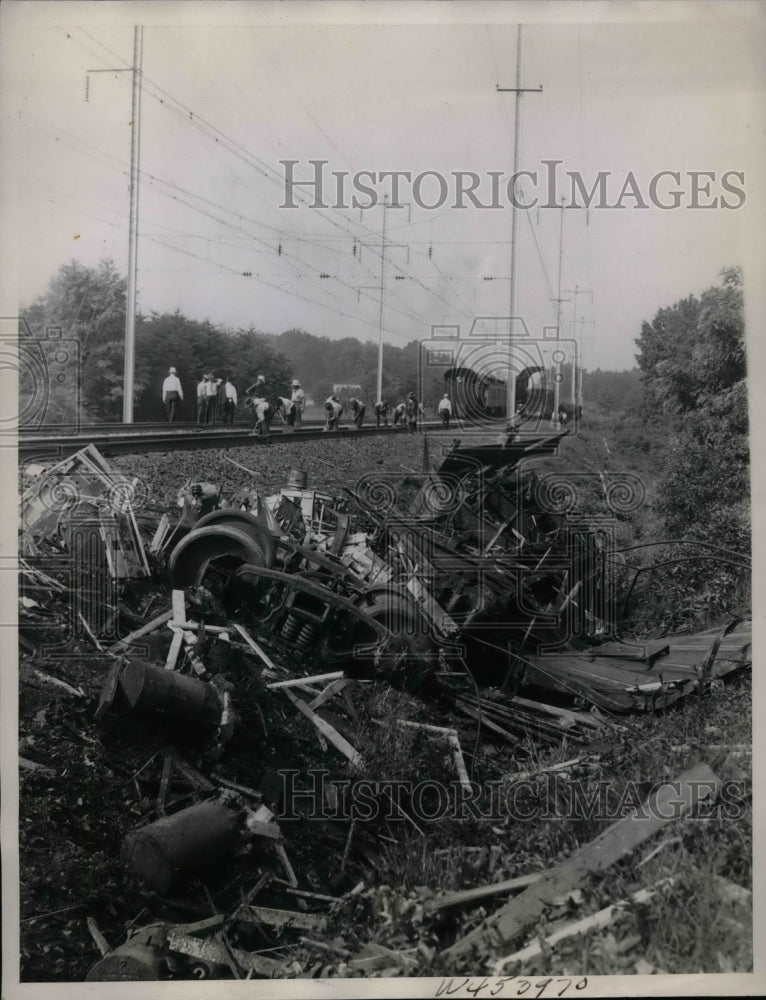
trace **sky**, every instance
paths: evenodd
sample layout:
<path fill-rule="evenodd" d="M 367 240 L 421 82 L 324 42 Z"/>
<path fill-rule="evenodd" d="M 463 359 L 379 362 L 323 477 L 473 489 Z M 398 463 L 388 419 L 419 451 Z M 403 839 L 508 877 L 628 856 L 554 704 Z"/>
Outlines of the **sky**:
<path fill-rule="evenodd" d="M 189 317 L 276 333 L 295 327 L 332 338 L 351 336 L 402 345 L 445 323 L 468 330 L 475 316 L 507 316 L 510 308 L 511 210 L 503 185 L 499 208 L 458 207 L 453 171 L 472 171 L 479 176 L 478 200 L 489 205 L 491 172 L 512 174 L 515 98 L 495 88 L 515 86 L 517 25 L 522 20 L 522 86 L 544 90 L 523 96 L 518 166 L 539 176 L 520 189 L 539 206 L 518 212 L 516 311 L 534 338 L 560 320 L 561 337 L 581 341 L 586 368 L 632 368 L 640 326 L 661 308 L 715 284 L 722 268 L 738 264 L 760 282 L 750 263 L 754 240 L 757 172 L 763 162 L 764 6 L 759 4 L 431 4 L 427 5 L 187 4 L 63 4 L 2 5 L 3 204 L 13 203 L 11 270 L 18 303 L 31 303 L 62 264 L 74 258 L 89 266 L 108 256 L 125 273 L 127 266 L 133 24 L 143 23 L 137 308 L 144 313 L 180 310 Z M 313 176 L 312 160 L 326 160 L 327 204 L 334 205 L 332 172 L 431 171 L 444 175 L 448 196 L 438 207 L 439 182 L 430 175 L 417 193 L 403 180 L 399 208 L 382 206 L 389 182 L 373 184 L 379 204 L 365 208 L 311 208 L 311 192 L 303 187 L 287 209 L 283 160 L 294 160 L 297 180 Z M 572 203 L 570 173 L 579 173 L 587 190 L 607 171 L 603 206 L 558 208 L 547 196 L 545 161 L 555 161 L 560 181 L 554 202 Z M 695 200 L 717 207 L 694 207 L 694 171 L 711 173 Z M 653 201 L 651 180 L 664 170 L 681 176 L 661 178 Z M 630 173 L 634 188 L 614 207 Z"/>

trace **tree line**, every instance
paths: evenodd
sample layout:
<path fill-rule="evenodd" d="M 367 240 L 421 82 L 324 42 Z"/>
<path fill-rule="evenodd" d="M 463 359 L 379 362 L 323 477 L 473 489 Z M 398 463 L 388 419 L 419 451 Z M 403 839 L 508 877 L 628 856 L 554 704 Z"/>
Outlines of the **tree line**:
<path fill-rule="evenodd" d="M 161 397 L 162 383 L 171 365 L 177 368 L 184 392 L 183 417 L 193 418 L 196 384 L 205 372 L 212 371 L 219 377 L 230 375 L 240 392 L 263 373 L 273 394 L 289 393 L 290 381 L 298 377 L 308 394 L 320 403 L 331 393 L 334 383 L 360 384 L 362 398 L 370 405 L 375 402 L 377 367 L 377 345 L 347 337 L 336 341 L 294 328 L 277 335 L 260 331 L 255 326 L 234 329 L 206 320 L 191 320 L 179 311 L 136 316 L 134 419 L 140 421 L 161 420 L 164 415 Z M 120 421 L 122 413 L 124 365 L 124 336 L 126 301 L 126 280 L 109 259 L 92 268 L 73 260 L 60 268 L 42 295 L 20 312 L 34 336 L 44 337 L 46 326 L 61 326 L 66 338 L 78 341 L 80 352 L 80 379 L 83 419 L 94 422 Z M 418 391 L 418 340 L 401 347 L 383 345 L 383 394 L 391 403 L 404 398 L 409 391 Z"/>

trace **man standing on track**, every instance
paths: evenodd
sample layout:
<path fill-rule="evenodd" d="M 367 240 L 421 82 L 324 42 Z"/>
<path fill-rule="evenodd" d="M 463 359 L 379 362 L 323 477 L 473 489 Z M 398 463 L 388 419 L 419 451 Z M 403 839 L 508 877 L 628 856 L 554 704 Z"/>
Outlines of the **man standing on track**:
<path fill-rule="evenodd" d="M 168 376 L 164 380 L 162 388 L 162 399 L 165 406 L 169 424 L 174 422 L 177 403 L 183 400 L 183 390 L 175 367 L 170 367 Z"/>
<path fill-rule="evenodd" d="M 406 412 L 406 402 L 401 402 L 394 408 L 393 415 L 393 426 L 403 426 Z"/>
<path fill-rule="evenodd" d="M 301 386 L 301 384 L 297 379 L 293 379 L 292 386 L 291 399 L 294 405 L 293 411 L 294 415 L 294 425 L 296 429 L 300 429 L 302 420 L 302 415 L 305 405 L 305 393 Z"/>
<path fill-rule="evenodd" d="M 205 423 L 208 425 L 214 422 L 216 402 L 218 393 L 218 388 L 222 381 L 221 379 L 216 379 L 211 371 L 205 377 L 206 408 L 205 419 Z"/>
<path fill-rule="evenodd" d="M 449 428 L 451 413 L 452 415 L 452 405 L 448 395 L 445 393 L 438 405 L 438 412 L 441 419 L 443 428 Z"/>
<path fill-rule="evenodd" d="M 233 424 L 237 403 L 237 392 L 235 387 L 231 381 L 231 376 L 227 376 L 223 388 L 224 397 L 223 412 L 223 424 Z"/>
<path fill-rule="evenodd" d="M 409 392 L 405 404 L 405 409 L 409 433 L 413 434 L 417 432 L 417 423 L 420 410 L 417 399 L 414 392 Z"/>
<path fill-rule="evenodd" d="M 204 426 L 206 422 L 207 403 L 206 384 L 206 375 L 201 375 L 200 380 L 197 384 L 196 390 L 197 404 L 197 425 Z"/>

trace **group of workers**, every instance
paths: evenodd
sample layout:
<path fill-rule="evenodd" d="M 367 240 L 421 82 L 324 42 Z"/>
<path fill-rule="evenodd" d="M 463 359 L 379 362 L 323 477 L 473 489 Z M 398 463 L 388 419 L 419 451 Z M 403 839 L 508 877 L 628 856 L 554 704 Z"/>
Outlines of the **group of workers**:
<path fill-rule="evenodd" d="M 244 406 L 252 411 L 252 433 L 258 435 L 268 434 L 273 419 L 279 414 L 286 426 L 298 429 L 301 425 L 306 398 L 299 380 L 293 378 L 289 392 L 284 395 L 267 395 L 266 376 L 258 375 L 254 383 L 244 390 Z M 212 371 L 202 374 L 196 388 L 197 412 L 197 424 L 202 427 L 217 422 L 233 424 L 239 400 L 237 389 L 228 374 L 219 379 Z M 407 426 L 410 433 L 417 433 L 418 419 L 426 416 L 423 405 L 412 391 L 390 410 L 388 401 L 382 398 L 374 404 L 376 427 L 389 426 L 389 411 L 395 428 Z M 162 385 L 162 398 L 169 423 L 174 422 L 177 416 L 179 403 L 183 401 L 183 390 L 175 367 L 171 367 Z M 325 400 L 325 431 L 338 430 L 345 406 L 337 394 L 333 393 Z M 353 426 L 358 429 L 362 427 L 366 409 L 364 402 L 356 396 L 351 396 L 347 403 Z M 446 392 L 436 408 L 443 427 L 448 428 L 452 414 L 452 404 Z"/>
<path fill-rule="evenodd" d="M 244 406 L 252 410 L 253 433 L 266 433 L 273 418 L 278 412 L 287 426 L 300 427 L 305 403 L 305 394 L 298 379 L 293 379 L 289 394 L 277 396 L 272 400 L 267 399 L 266 380 L 263 375 L 258 375 L 255 382 L 244 390 Z M 218 379 L 212 371 L 202 374 L 196 388 L 197 416 L 197 426 L 207 426 L 218 421 L 224 424 L 233 424 L 239 400 L 237 390 L 228 374 Z M 183 389 L 175 367 L 170 367 L 162 387 L 162 399 L 169 423 L 175 422 L 179 405 L 183 400 Z"/>
<path fill-rule="evenodd" d="M 417 431 L 418 418 L 426 415 L 423 406 L 417 399 L 414 392 L 409 392 L 405 400 L 398 403 L 392 410 L 393 426 L 407 426 L 411 434 Z M 343 412 L 343 406 L 337 394 L 331 394 L 325 402 L 326 416 L 325 430 L 337 430 L 340 425 L 340 418 Z M 362 427 L 366 406 L 359 398 L 351 396 L 348 401 L 353 426 L 358 429 Z M 379 399 L 374 406 L 376 427 L 389 426 L 389 405 L 387 400 Z"/>

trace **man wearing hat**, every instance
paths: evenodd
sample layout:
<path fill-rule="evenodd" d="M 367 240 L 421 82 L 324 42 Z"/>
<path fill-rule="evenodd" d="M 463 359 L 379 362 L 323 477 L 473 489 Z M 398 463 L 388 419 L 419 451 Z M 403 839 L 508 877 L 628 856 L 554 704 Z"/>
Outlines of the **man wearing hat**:
<path fill-rule="evenodd" d="M 183 400 L 183 390 L 175 367 L 170 367 L 168 376 L 164 380 L 162 388 L 162 398 L 167 414 L 169 423 L 174 422 L 176 411 L 177 403 Z"/>
<path fill-rule="evenodd" d="M 294 427 L 298 429 L 301 427 L 302 414 L 305 404 L 305 393 L 301 386 L 300 382 L 295 378 L 292 383 L 291 399 L 293 403 Z"/>

